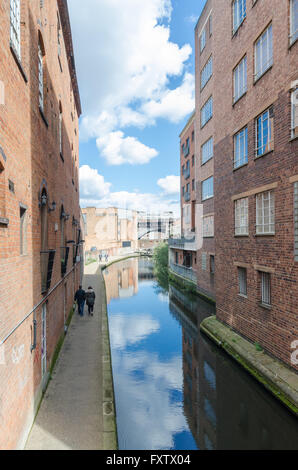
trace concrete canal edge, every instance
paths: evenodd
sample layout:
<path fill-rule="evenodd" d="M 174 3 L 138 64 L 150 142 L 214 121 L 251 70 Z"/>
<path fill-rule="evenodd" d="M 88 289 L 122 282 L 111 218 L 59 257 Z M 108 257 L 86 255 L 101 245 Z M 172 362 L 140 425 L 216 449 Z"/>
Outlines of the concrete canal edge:
<path fill-rule="evenodd" d="M 118 450 L 118 437 L 117 433 L 116 410 L 115 403 L 114 386 L 112 370 L 112 363 L 110 341 L 107 307 L 106 287 L 103 275 L 103 268 L 99 267 L 98 273 L 100 280 L 102 296 L 102 319 L 101 323 L 102 353 L 102 383 L 103 401 L 102 405 L 103 421 L 103 450 Z"/>
<path fill-rule="evenodd" d="M 256 346 L 238 334 L 226 325 L 221 322 L 214 316 L 204 319 L 200 326 L 201 331 L 205 334 L 220 347 L 225 350 L 228 354 L 240 364 L 257 380 L 278 399 L 297 417 L 298 415 L 298 374 L 290 369 L 282 363 L 263 351 L 258 350 Z"/>

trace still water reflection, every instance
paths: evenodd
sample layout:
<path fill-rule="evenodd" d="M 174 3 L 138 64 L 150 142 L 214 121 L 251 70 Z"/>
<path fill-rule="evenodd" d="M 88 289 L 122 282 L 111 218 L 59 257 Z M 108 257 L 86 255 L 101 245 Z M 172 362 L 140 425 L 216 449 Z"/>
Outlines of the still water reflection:
<path fill-rule="evenodd" d="M 114 265 L 105 271 L 114 381 L 119 445 L 120 450 L 175 449 L 179 450 L 206 449 L 298 449 L 298 431 L 297 420 L 236 364 L 199 332 L 199 323 L 207 316 L 214 314 L 214 307 L 196 297 L 187 296 L 171 285 L 167 293 L 154 278 L 152 261 L 144 259 L 130 259 Z"/>

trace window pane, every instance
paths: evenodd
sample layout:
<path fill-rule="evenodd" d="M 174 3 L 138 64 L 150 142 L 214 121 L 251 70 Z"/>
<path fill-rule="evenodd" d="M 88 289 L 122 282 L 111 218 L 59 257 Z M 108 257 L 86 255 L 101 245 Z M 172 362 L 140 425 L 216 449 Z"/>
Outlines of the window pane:
<path fill-rule="evenodd" d="M 255 48 L 255 81 L 272 65 L 273 61 L 273 55 L 272 32 L 272 24 L 267 29 L 262 35 L 256 43 Z"/>

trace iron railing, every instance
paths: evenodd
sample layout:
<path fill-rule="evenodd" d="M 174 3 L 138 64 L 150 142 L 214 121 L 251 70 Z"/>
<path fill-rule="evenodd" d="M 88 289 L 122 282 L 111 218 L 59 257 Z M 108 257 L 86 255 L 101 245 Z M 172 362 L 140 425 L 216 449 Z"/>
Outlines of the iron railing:
<path fill-rule="evenodd" d="M 56 251 L 54 250 L 46 250 L 48 251 L 43 251 L 40 253 L 41 267 L 41 287 L 42 293 L 43 293 L 47 292 L 50 287 L 51 283 L 55 255 Z"/>
<path fill-rule="evenodd" d="M 192 268 L 184 267 L 186 266 L 176 264 L 172 262 L 170 262 L 170 269 L 175 273 L 195 283 L 197 283 L 197 278 L 196 273 Z"/>

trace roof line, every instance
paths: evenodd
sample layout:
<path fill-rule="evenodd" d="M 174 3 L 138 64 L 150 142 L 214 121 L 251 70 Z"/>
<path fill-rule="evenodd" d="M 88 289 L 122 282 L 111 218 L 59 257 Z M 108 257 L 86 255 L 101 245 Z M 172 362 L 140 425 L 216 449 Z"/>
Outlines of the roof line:
<path fill-rule="evenodd" d="M 73 44 L 69 13 L 67 0 L 57 0 L 63 33 L 67 55 L 70 75 L 75 99 L 78 116 L 79 118 L 82 113 L 81 103 L 77 77 L 75 63 Z"/>

